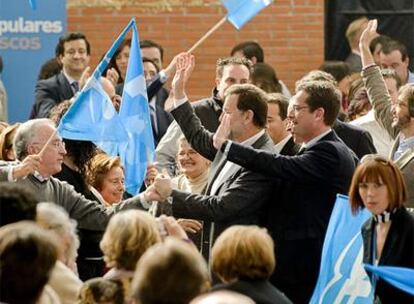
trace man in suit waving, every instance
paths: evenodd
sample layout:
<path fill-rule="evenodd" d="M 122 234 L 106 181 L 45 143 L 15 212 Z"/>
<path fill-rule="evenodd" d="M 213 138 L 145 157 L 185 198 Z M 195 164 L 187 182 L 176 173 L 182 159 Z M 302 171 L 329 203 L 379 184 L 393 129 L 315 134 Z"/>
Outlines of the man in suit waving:
<path fill-rule="evenodd" d="M 189 76 L 184 74 L 190 71 L 194 60 L 184 54 L 177 62 L 177 71 L 173 81 L 173 92 L 175 108 L 172 113 L 191 146 L 206 158 L 212 161 L 211 169 L 207 186 L 206 195 L 193 194 L 171 189 L 171 180 L 164 176 L 157 177 L 154 186 L 162 198 L 153 196 L 148 200 L 162 200 L 168 197 L 172 208 L 172 214 L 177 217 L 192 218 L 214 223 L 211 228 L 207 235 L 217 236 L 225 229 L 233 224 L 254 225 L 261 224 L 265 213 L 265 208 L 272 197 L 273 183 L 263 175 L 246 169 L 226 160 L 222 153 L 213 146 L 213 134 L 205 129 L 194 112 L 185 94 L 184 85 Z M 223 111 L 230 119 L 229 127 L 232 139 L 242 145 L 269 151 L 273 151 L 274 144 L 265 131 L 267 112 L 266 94 L 260 89 L 250 84 L 232 85 L 226 92 Z"/>
<path fill-rule="evenodd" d="M 227 160 L 272 178 L 281 192 L 269 208 L 267 226 L 278 247 L 276 254 L 278 266 L 271 281 L 295 303 L 308 303 L 317 280 L 324 237 L 337 193 L 346 194 L 355 168 L 355 160 L 347 147 L 337 136 L 331 127 L 335 121 L 340 107 L 340 94 L 333 84 L 325 81 L 302 82 L 290 104 L 288 114 L 292 124 L 292 133 L 296 142 L 303 143 L 297 156 L 285 156 L 266 151 L 253 149 L 228 140 L 231 118 L 225 114 L 214 137 L 214 146 L 227 156 Z"/>

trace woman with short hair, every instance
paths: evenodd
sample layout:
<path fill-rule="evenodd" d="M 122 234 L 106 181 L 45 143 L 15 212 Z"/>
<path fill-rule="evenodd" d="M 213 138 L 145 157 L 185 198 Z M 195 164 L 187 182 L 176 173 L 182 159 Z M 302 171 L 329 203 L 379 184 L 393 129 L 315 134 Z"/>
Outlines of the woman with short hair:
<path fill-rule="evenodd" d="M 275 268 L 276 263 L 274 252 L 274 244 L 272 239 L 266 229 L 255 226 L 245 226 L 235 225 L 225 230 L 217 239 L 212 250 L 212 270 L 223 282 L 223 284 L 214 286 L 213 290 L 219 290 L 223 289 L 235 291 L 250 297 L 258 304 L 292 303 L 289 299 L 268 281 Z"/>
<path fill-rule="evenodd" d="M 400 169 L 392 162 L 378 155 L 368 155 L 362 159 L 353 176 L 349 194 L 352 211 L 356 213 L 363 208 L 367 208 L 373 216 L 362 225 L 362 235 L 364 243 L 364 255 L 363 262 L 374 265 L 414 268 L 414 216 L 404 206 L 407 196 L 407 190 Z M 389 284 L 380 278 L 372 275 L 371 280 L 374 287 L 376 300 L 383 304 L 390 303 L 414 303 L 414 296 L 408 294 Z"/>

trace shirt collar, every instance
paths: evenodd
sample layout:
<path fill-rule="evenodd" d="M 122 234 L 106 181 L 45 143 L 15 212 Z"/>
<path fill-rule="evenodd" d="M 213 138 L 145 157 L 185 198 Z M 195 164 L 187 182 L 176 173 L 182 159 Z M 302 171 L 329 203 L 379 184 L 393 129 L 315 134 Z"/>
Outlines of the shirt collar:
<path fill-rule="evenodd" d="M 73 85 L 72 84 L 72 83 L 77 82 L 79 82 L 73 78 L 66 73 L 64 69 L 62 69 L 62 71 L 67 80 L 68 80 L 69 84 Z"/>
<path fill-rule="evenodd" d="M 313 145 L 315 144 L 322 138 L 332 131 L 332 130 L 330 127 L 328 130 L 313 138 L 309 141 L 307 143 L 303 143 L 301 148 L 308 148 Z"/>
<path fill-rule="evenodd" d="M 49 180 L 49 177 L 43 177 L 39 172 L 35 171 L 33 174 L 33 175 L 37 180 L 41 182 L 45 182 Z"/>
<path fill-rule="evenodd" d="M 275 145 L 275 149 L 277 153 L 280 153 L 281 151 L 292 136 L 293 135 L 289 134 L 287 136 L 278 143 Z"/>
<path fill-rule="evenodd" d="M 256 134 L 242 142 L 240 143 L 243 145 L 248 146 L 252 146 L 265 132 L 265 130 L 264 129 L 260 131 Z"/>

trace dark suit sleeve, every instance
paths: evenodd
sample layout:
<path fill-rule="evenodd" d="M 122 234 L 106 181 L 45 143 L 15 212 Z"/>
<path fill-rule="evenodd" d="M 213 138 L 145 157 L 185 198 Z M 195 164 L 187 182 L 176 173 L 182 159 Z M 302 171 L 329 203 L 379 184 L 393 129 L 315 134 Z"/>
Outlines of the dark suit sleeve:
<path fill-rule="evenodd" d="M 185 102 L 171 112 L 191 146 L 199 153 L 206 158 L 213 161 L 215 156 L 217 152 L 213 145 L 213 133 L 209 132 L 203 127 L 199 118 L 195 115 L 194 111 L 189 102 Z"/>
<path fill-rule="evenodd" d="M 56 105 L 59 98 L 53 87 L 49 85 L 46 81 L 39 81 L 36 86 L 35 92 L 36 98 L 35 102 L 36 112 L 36 118 L 47 118 L 49 115 L 51 109 Z"/>
<path fill-rule="evenodd" d="M 360 160 L 364 155 L 371 154 L 375 154 L 378 152 L 377 151 L 373 143 L 373 141 L 372 136 L 368 133 L 370 132 L 363 132 L 360 137 L 359 139 L 357 151 L 358 153 L 357 155 Z"/>
<path fill-rule="evenodd" d="M 330 182 L 334 172 L 337 172 L 337 167 L 341 165 L 338 153 L 332 143 L 328 142 L 317 144 L 310 148 L 303 154 L 296 156 L 285 156 L 278 154 L 274 154 L 264 151 L 257 150 L 232 142 L 227 157 L 228 160 L 238 164 L 250 170 L 261 173 L 274 178 L 279 178 L 288 180 L 292 182 L 306 183 L 323 182 Z"/>
<path fill-rule="evenodd" d="M 258 211 L 266 200 L 261 198 L 266 198 L 271 194 L 273 182 L 262 175 L 246 170 L 242 170 L 241 174 L 230 178 L 221 186 L 224 190 L 218 195 L 205 195 L 193 194 L 176 190 L 172 192 L 173 201 L 172 206 L 173 215 L 177 217 L 183 217 L 209 221 L 213 221 L 226 222 L 238 219 L 243 214 L 244 216 L 252 214 Z M 260 198 L 257 197 L 260 192 Z"/>

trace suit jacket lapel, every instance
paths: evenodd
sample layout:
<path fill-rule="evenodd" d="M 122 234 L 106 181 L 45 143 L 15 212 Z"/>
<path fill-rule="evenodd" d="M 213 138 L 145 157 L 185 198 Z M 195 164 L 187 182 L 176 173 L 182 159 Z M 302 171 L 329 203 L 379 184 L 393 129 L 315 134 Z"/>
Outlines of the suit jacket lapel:
<path fill-rule="evenodd" d="M 213 184 L 213 183 L 225 165 L 227 161 L 226 157 L 224 157 L 223 153 L 220 151 L 218 151 L 211 165 L 211 170 L 208 179 L 208 181 L 206 193 L 210 195 L 211 188 Z"/>

